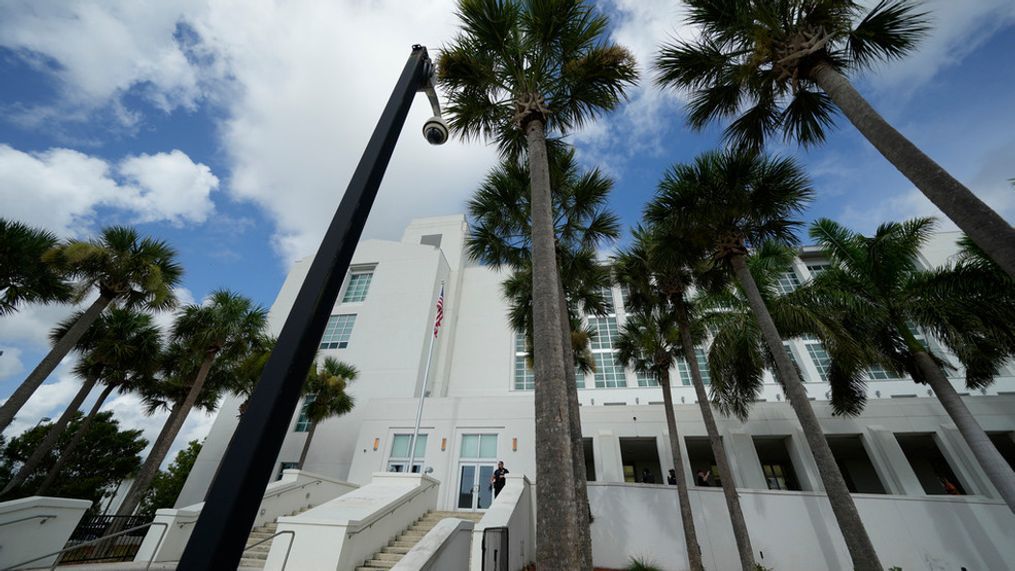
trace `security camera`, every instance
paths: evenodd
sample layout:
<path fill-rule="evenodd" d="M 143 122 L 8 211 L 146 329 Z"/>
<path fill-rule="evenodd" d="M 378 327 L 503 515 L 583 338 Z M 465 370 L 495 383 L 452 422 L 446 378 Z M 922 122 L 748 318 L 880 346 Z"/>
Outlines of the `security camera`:
<path fill-rule="evenodd" d="M 442 145 L 448 140 L 449 134 L 449 130 L 447 125 L 441 116 L 437 115 L 427 120 L 424 124 L 422 131 L 425 138 L 431 145 Z"/>

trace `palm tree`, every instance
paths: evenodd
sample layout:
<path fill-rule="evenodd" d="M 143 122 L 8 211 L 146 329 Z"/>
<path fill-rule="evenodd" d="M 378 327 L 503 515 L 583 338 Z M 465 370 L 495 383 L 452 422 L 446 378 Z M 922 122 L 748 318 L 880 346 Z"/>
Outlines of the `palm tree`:
<path fill-rule="evenodd" d="M 304 397 L 304 405 L 303 412 L 308 418 L 310 425 L 301 454 L 298 467 L 303 468 L 314 434 L 319 423 L 329 418 L 342 415 L 351 411 L 354 405 L 354 398 L 347 392 L 348 384 L 357 378 L 358 370 L 353 366 L 340 361 L 332 357 L 326 357 L 319 367 L 315 365 L 310 372 L 303 389 Z"/>
<path fill-rule="evenodd" d="M 518 0 L 459 0 L 457 13 L 462 31 L 442 52 L 438 60 L 438 80 L 448 94 L 449 126 L 463 139 L 485 138 L 496 141 L 504 156 L 516 158 L 524 153 L 529 169 L 531 198 L 533 291 L 533 342 L 536 384 L 535 409 L 538 490 L 537 558 L 538 566 L 576 569 L 591 568 L 591 548 L 584 505 L 580 507 L 570 425 L 553 422 L 554 418 L 571 418 L 564 341 L 567 323 L 560 298 L 562 290 L 555 253 L 547 133 L 562 135 L 617 106 L 637 77 L 635 62 L 627 50 L 607 40 L 608 19 L 582 0 L 552 0 L 525 3 Z"/>
<path fill-rule="evenodd" d="M 58 240 L 55 234 L 14 221 L 10 221 L 0 218 L 0 316 L 17 311 L 19 305 L 27 303 L 47 303 L 66 302 L 71 298 L 72 289 L 64 277 L 62 270 L 53 264 L 44 262 L 43 258 L 46 253 L 57 245 Z"/>
<path fill-rule="evenodd" d="M 736 485 L 698 365 L 687 298 L 689 290 L 695 281 L 694 271 L 702 262 L 702 252 L 691 247 L 685 247 L 679 236 L 669 236 L 658 227 L 635 229 L 633 244 L 614 259 L 614 269 L 619 281 L 630 289 L 630 305 L 651 318 L 663 312 L 666 318 L 654 318 L 660 330 L 651 334 L 651 338 L 660 341 L 672 339 L 674 358 L 682 357 L 687 365 L 713 453 L 722 477 L 722 486 L 742 566 L 745 571 L 754 571 L 755 563 L 749 534 L 736 489 Z M 664 389 L 664 402 L 668 409 L 672 406 L 668 380 Z M 678 485 L 684 477 L 681 463 L 677 465 Z M 638 355 L 628 351 L 626 361 L 641 364 L 631 359 Z M 648 326 L 653 324 L 647 322 L 636 326 Z M 675 456 L 680 453 L 678 447 L 674 451 Z M 674 328 L 670 332 L 663 327 Z"/>
<path fill-rule="evenodd" d="M 680 438 L 676 422 L 670 382 L 670 368 L 681 352 L 680 330 L 673 313 L 660 308 L 643 309 L 629 316 L 622 329 L 616 345 L 619 361 L 631 364 L 636 371 L 652 375 L 658 382 L 662 390 L 666 420 L 679 500 L 680 514 L 691 571 L 699 571 L 703 569 L 702 555 L 697 539 L 693 515 L 689 499 L 687 481 L 680 446 Z"/>
<path fill-rule="evenodd" d="M 173 290 L 180 280 L 182 270 L 175 260 L 176 252 L 164 242 L 150 238 L 140 238 L 136 230 L 128 227 L 115 226 L 105 228 L 98 239 L 87 241 L 71 240 L 47 252 L 45 260 L 67 269 L 68 274 L 78 277 L 76 300 L 81 301 L 97 290 L 99 295 L 53 346 L 50 351 L 0 408 L 0 433 L 7 428 L 17 413 L 62 360 L 74 347 L 107 306 L 114 302 L 125 307 L 155 310 L 175 308 L 176 300 Z"/>
<path fill-rule="evenodd" d="M 884 223 L 868 238 L 826 218 L 812 224 L 809 234 L 831 259 L 832 266 L 813 280 L 816 303 L 825 305 L 829 318 L 846 314 L 856 336 L 870 339 L 884 357 L 873 363 L 896 373 L 908 373 L 916 382 L 929 384 L 991 481 L 1011 509 L 1015 512 L 1015 473 L 977 422 L 945 374 L 944 368 L 950 366 L 917 337 L 921 329 L 932 333 L 957 356 L 966 369 L 966 385 L 974 389 L 989 385 L 1015 349 L 1015 284 L 1000 272 L 984 272 L 976 253 L 968 249 L 956 268 L 923 269 L 919 260 L 920 250 L 934 229 L 933 218 L 920 218 L 898 223 Z M 861 361 L 854 368 L 865 369 Z"/>
<path fill-rule="evenodd" d="M 575 501 L 580 507 L 587 504 L 586 476 L 576 378 L 576 365 L 583 373 L 592 367 L 588 344 L 588 330 L 581 323 L 580 312 L 600 314 L 605 313 L 605 300 L 601 292 L 610 285 L 609 270 L 597 261 L 597 248 L 616 239 L 619 234 L 617 218 L 605 208 L 613 182 L 596 169 L 581 173 L 573 150 L 558 143 L 549 147 L 548 159 L 557 265 L 559 273 L 557 302 L 564 317 L 560 335 L 564 356 L 573 355 L 573 359 L 566 358 L 564 363 Z M 474 224 L 465 244 L 470 257 L 498 268 L 507 267 L 513 271 L 503 284 L 505 296 L 511 301 L 510 318 L 515 331 L 525 332 L 527 347 L 534 347 L 532 239 L 531 178 L 528 166 L 508 158 L 490 173 L 467 206 Z M 578 509 L 578 528 L 584 534 L 588 527 L 587 509 Z"/>
<path fill-rule="evenodd" d="M 691 246 L 700 247 L 709 255 L 717 268 L 732 273 L 743 292 L 757 320 L 765 342 L 775 362 L 777 374 L 795 411 L 818 468 L 827 495 L 855 567 L 863 570 L 883 569 L 832 454 L 798 373 L 783 348 L 781 336 L 747 265 L 748 248 L 773 240 L 788 244 L 796 241 L 794 231 L 801 223 L 793 218 L 812 198 L 813 191 L 800 167 L 791 159 L 770 158 L 744 149 L 707 153 L 696 158 L 693 164 L 676 165 L 668 172 L 660 185 L 660 193 L 647 208 L 646 217 L 652 223 L 673 228 Z"/>
<path fill-rule="evenodd" d="M 65 463 L 65 458 L 80 441 L 105 399 L 111 391 L 137 375 L 150 375 L 158 368 L 161 339 L 159 331 L 148 314 L 125 308 L 114 308 L 101 315 L 79 340 L 76 349 L 82 353 L 82 359 L 75 368 L 76 375 L 83 379 L 82 385 L 61 416 L 51 425 L 46 435 L 19 471 L 8 483 L 0 494 L 6 494 L 23 482 L 50 454 L 54 446 L 96 384 L 101 382 L 107 384 L 88 415 L 84 417 L 75 435 L 58 456 L 58 460 L 40 490 L 45 491 Z M 50 337 L 54 343 L 59 341 L 80 317 L 79 311 L 52 331 Z"/>
<path fill-rule="evenodd" d="M 131 515 L 140 502 L 191 410 L 203 397 L 208 399 L 211 394 L 217 395 L 219 391 L 208 391 L 208 395 L 202 395 L 207 381 L 216 375 L 230 377 L 222 372 L 241 362 L 263 340 L 266 323 L 266 311 L 241 295 L 225 290 L 217 290 L 211 294 L 205 305 L 187 305 L 178 312 L 172 331 L 174 358 L 169 359 L 169 386 L 176 389 L 169 416 L 116 515 Z"/>
<path fill-rule="evenodd" d="M 765 138 L 781 130 L 787 139 L 794 139 L 806 146 L 822 142 L 838 108 L 875 148 L 1011 276 L 1015 276 L 1015 230 L 1006 221 L 887 122 L 853 86 L 846 74 L 864 72 L 882 61 L 899 59 L 911 52 L 929 29 L 926 14 L 918 12 L 915 0 L 882 0 L 873 6 L 854 1 L 776 2 L 729 0 L 689 0 L 688 22 L 701 27 L 701 36 L 692 42 L 678 41 L 663 45 L 655 61 L 660 85 L 689 89 L 691 96 L 688 113 L 689 124 L 698 129 L 717 118 L 736 117 L 725 130 L 726 138 L 735 144 L 760 148 Z"/>

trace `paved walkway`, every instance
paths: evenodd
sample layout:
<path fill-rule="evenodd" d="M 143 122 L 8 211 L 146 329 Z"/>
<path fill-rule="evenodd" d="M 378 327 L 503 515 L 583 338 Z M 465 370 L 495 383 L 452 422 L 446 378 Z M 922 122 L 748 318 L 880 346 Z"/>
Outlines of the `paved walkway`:
<path fill-rule="evenodd" d="M 128 562 L 121 563 L 89 564 L 83 564 L 59 566 L 58 569 L 70 571 L 145 571 L 146 567 L 146 563 Z M 174 571 L 177 565 L 174 561 L 169 563 L 153 563 L 149 569 L 152 571 Z M 263 570 L 247 567 L 239 567 L 236 571 L 261 571 Z"/>

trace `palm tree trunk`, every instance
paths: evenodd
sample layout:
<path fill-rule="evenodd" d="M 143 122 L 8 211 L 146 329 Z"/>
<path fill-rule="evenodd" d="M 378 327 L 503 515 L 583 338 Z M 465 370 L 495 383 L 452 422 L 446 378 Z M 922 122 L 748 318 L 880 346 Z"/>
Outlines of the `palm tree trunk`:
<path fill-rule="evenodd" d="M 587 480 L 584 452 L 584 445 L 576 380 L 577 373 L 575 365 L 569 314 L 562 281 L 558 279 L 558 297 L 561 309 L 562 321 L 562 336 L 565 356 L 564 363 L 571 437 L 571 450 L 573 463 L 575 490 L 575 500 L 577 507 L 577 529 L 585 567 L 591 569 L 593 566 L 590 527 L 590 504 L 588 499 Z"/>
<path fill-rule="evenodd" d="M 115 387 L 115 385 L 107 385 L 105 389 L 102 391 L 89 412 L 75 432 L 72 438 L 63 449 L 59 451 L 56 463 L 50 470 L 45 479 L 37 490 L 35 495 L 42 496 L 51 486 L 60 472 L 73 456 L 73 454 L 87 432 L 94 418 L 109 395 Z"/>
<path fill-rule="evenodd" d="M 883 567 L 860 517 L 809 400 L 807 392 L 785 350 L 779 333 L 751 273 L 747 266 L 745 254 L 737 254 L 732 257 L 732 264 L 736 277 L 759 324 L 764 340 L 775 360 L 779 378 L 787 397 L 795 411 L 805 437 L 816 463 L 826 493 L 849 552 L 855 571 L 883 571 Z"/>
<path fill-rule="evenodd" d="M 51 425 L 45 436 L 20 469 L 0 492 L 0 496 L 6 495 L 13 489 L 21 484 L 36 470 L 39 465 L 51 452 L 60 436 L 61 436 L 96 383 L 96 378 L 88 377 L 55 423 Z"/>
<path fill-rule="evenodd" d="M 180 403 L 174 406 L 152 449 L 134 480 L 131 487 L 117 511 L 117 515 L 132 515 L 147 491 L 183 424 L 197 400 L 202 390 L 215 356 L 214 352 L 208 352 L 185 399 Z"/>
<path fill-rule="evenodd" d="M 705 388 L 695 353 L 694 345 L 690 333 L 690 325 L 686 305 L 678 300 L 675 306 L 684 357 L 691 375 L 692 384 L 694 388 L 712 450 L 720 473 L 722 487 L 743 571 L 754 571 L 756 568 L 750 536 L 740 503 L 733 472 L 730 466 Z"/>
<path fill-rule="evenodd" d="M 1015 230 L 998 214 L 888 123 L 859 93 L 845 76 L 828 65 L 818 64 L 809 75 L 829 96 L 846 117 L 883 156 L 905 176 L 933 203 L 980 247 L 1011 277 L 1015 277 Z"/>
<path fill-rule="evenodd" d="M 668 370 L 659 377 L 663 394 L 665 413 L 676 482 L 681 522 L 683 527 L 690 571 L 703 571 L 704 567 L 700 547 L 698 542 L 694 520 L 689 498 L 688 487 L 680 445 L 680 438 L 677 427 L 673 402 L 670 385 L 670 375 Z"/>
<path fill-rule="evenodd" d="M 304 443 L 298 464 L 298 468 L 302 470 L 310 448 L 311 442 L 314 436 L 317 426 L 317 422 L 310 423 L 311 424 Z M 411 465 L 406 472 L 411 472 Z"/>
<path fill-rule="evenodd" d="M 564 366 L 564 351 L 558 290 L 559 274 L 556 258 L 549 175 L 544 126 L 540 119 L 532 119 L 525 125 L 530 176 L 532 223 L 533 309 L 533 347 L 535 382 L 535 421 L 537 484 L 537 504 L 536 555 L 537 567 L 543 569 L 585 569 L 577 523 L 573 461 L 571 451 L 570 418 Z"/>
<path fill-rule="evenodd" d="M 101 295 L 96 300 L 67 331 L 29 375 L 0 408 L 0 433 L 6 430 L 13 420 L 15 416 L 63 359 L 76 345 L 83 335 L 112 301 L 112 297 Z"/>

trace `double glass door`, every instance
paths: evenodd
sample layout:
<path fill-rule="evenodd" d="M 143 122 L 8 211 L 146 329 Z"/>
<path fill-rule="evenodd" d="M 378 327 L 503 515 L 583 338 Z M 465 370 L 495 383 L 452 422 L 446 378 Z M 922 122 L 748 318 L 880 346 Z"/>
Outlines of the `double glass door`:
<path fill-rule="evenodd" d="M 489 507 L 493 499 L 493 493 L 491 478 L 496 467 L 492 464 L 485 464 L 463 463 L 460 467 L 459 491 L 457 508 L 461 510 L 485 510 Z"/>
<path fill-rule="evenodd" d="M 496 467 L 498 434 L 463 434 L 459 454 L 459 481 L 457 505 L 458 510 L 484 510 L 490 507 L 493 500 L 493 490 L 491 479 Z"/>

